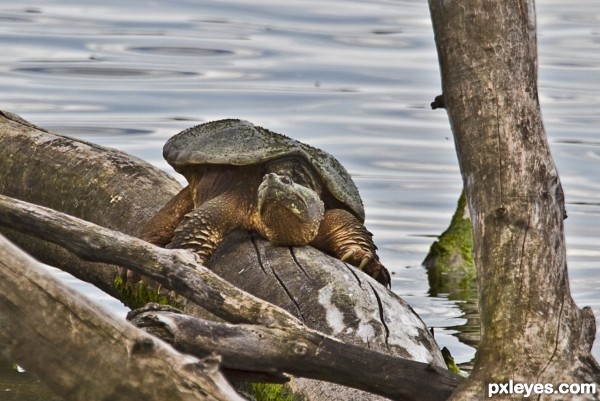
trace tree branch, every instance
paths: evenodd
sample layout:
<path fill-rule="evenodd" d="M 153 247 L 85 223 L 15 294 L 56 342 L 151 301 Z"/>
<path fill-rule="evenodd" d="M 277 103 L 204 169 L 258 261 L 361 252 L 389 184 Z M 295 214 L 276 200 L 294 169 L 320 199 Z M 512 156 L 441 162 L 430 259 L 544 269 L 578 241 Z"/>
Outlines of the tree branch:
<path fill-rule="evenodd" d="M 158 247 L 141 240 L 50 209 L 0 195 L 0 225 L 39 237 L 63 247 L 84 259 L 118 265 L 134 271 L 152 279 L 169 289 L 173 290 L 221 318 L 232 323 L 251 323 L 269 326 L 294 327 L 298 328 L 303 327 L 302 323 L 285 311 L 244 292 L 196 262 L 196 256 L 191 252 L 180 249 L 169 250 Z"/>
<path fill-rule="evenodd" d="M 155 333 L 161 333 L 161 338 L 170 343 L 178 350 L 198 356 L 205 356 L 216 350 L 223 358 L 222 367 L 250 371 L 273 372 L 283 372 L 298 376 L 328 381 L 368 391 L 396 400 L 445 400 L 463 379 L 438 367 L 368 350 L 363 347 L 346 344 L 320 333 L 297 329 L 269 328 L 253 325 L 234 325 L 207 321 L 171 311 L 161 311 L 157 304 L 135 312 L 129 317 L 134 324 Z"/>

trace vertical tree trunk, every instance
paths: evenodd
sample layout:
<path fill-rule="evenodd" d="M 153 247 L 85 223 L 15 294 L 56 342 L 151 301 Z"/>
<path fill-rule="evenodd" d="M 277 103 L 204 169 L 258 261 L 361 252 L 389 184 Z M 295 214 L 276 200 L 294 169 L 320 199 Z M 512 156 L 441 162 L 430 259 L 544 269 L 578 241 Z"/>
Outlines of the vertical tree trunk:
<path fill-rule="evenodd" d="M 563 192 L 544 132 L 538 99 L 535 12 L 533 0 L 429 0 L 442 77 L 443 98 L 453 132 L 472 222 L 482 336 L 471 377 L 453 399 L 487 398 L 488 383 L 550 383 L 557 388 L 560 383 L 594 382 L 600 394 L 600 368 L 589 352 L 596 332 L 594 318 L 590 308 L 578 309 L 570 295 L 567 272 L 563 220 L 565 216 Z M 555 394 L 544 395 L 540 399 L 557 399 Z M 510 398 L 517 395 L 499 394 L 500 398 Z"/>

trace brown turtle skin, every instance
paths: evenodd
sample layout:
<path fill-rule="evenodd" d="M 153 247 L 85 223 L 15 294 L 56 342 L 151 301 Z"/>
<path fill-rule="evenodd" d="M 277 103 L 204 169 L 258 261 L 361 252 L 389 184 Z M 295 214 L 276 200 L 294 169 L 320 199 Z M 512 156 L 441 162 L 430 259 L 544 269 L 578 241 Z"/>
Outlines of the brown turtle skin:
<path fill-rule="evenodd" d="M 173 137 L 165 146 L 164 155 L 168 162 L 188 180 L 189 184 L 146 223 L 141 232 L 140 238 L 159 246 L 190 249 L 198 255 L 202 263 L 206 263 L 227 234 L 240 229 L 254 231 L 276 245 L 289 246 L 309 245 L 358 267 L 387 287 L 391 284 L 389 272 L 379 261 L 371 234 L 363 225 L 364 211 L 353 182 L 329 184 L 322 176 L 332 173 L 332 180 L 350 179 L 346 172 L 332 156 L 286 137 L 238 120 L 222 120 L 191 128 Z M 285 140 L 285 149 L 272 157 L 268 150 L 259 148 L 256 155 L 250 154 L 253 149 L 236 148 L 232 153 L 228 153 L 227 141 L 236 142 L 250 141 L 237 131 L 260 130 L 250 135 L 271 140 Z M 203 149 L 189 151 L 205 139 L 204 130 L 224 142 L 207 157 Z M 316 168 L 309 158 L 315 156 L 329 164 L 325 167 Z M 336 170 L 333 174 L 328 166 L 332 162 Z M 189 138 L 199 132 L 201 139 Z M 302 151 L 296 151 L 295 147 L 302 147 Z M 249 154 L 239 154 L 247 150 Z"/>

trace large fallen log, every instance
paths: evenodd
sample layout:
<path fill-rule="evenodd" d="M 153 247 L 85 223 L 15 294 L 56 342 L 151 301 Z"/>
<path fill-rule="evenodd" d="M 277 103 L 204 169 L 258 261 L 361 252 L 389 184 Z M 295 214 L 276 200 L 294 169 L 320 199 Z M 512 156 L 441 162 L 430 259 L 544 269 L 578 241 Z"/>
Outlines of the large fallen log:
<path fill-rule="evenodd" d="M 104 311 L 56 280 L 33 259 L 0 235 L 0 352 L 6 357 L 17 362 L 43 379 L 46 385 L 58 395 L 70 400 L 92 401 L 108 400 L 176 400 L 243 401 L 218 370 L 218 359 L 201 360 L 181 354 L 165 343 Z"/>
<path fill-rule="evenodd" d="M 443 364 L 440 352 L 425 325 L 402 300 L 362 273 L 310 248 L 277 248 L 259 239 L 238 234 L 225 241 L 211 261 L 211 268 L 231 282 L 261 298 L 279 305 L 303 321 L 307 326 L 343 339 L 348 342 L 438 366 Z M 0 151 L 0 160 L 12 160 L 0 172 L 0 192 L 48 206 L 127 233 L 136 233 L 141 223 L 174 194 L 179 187 L 166 175 L 144 162 L 121 153 L 46 132 L 5 113 L 0 119 L 0 139 L 4 146 Z M 33 252 L 45 262 L 56 265 L 95 284 L 113 295 L 120 296 L 112 285 L 117 269 L 83 262 L 74 256 L 66 264 L 64 248 L 41 243 L 32 248 L 32 237 L 19 237 L 11 233 L 12 237 L 23 247 Z M 347 400 L 376 400 L 374 396 L 328 384 L 306 383 L 292 384 L 301 394 L 313 393 L 308 399 Z M 218 303 L 220 294 L 207 288 L 204 298 L 212 298 L 217 313 L 224 314 Z M 40 168 L 46 168 L 45 179 L 54 185 L 39 185 L 32 178 Z M 60 203 L 46 194 L 55 186 L 61 189 Z M 70 177 L 78 170 L 87 176 L 83 183 Z M 91 193 L 102 199 L 94 203 L 80 201 L 89 198 Z M 108 208 L 112 213 L 102 214 L 102 208 Z M 104 191 L 94 190 L 94 185 L 99 185 Z M 276 320 L 267 320 L 261 323 L 273 324 Z M 108 253 L 98 249 L 99 256 Z M 191 297 L 202 295 L 187 293 Z M 103 181 L 107 177 L 113 177 L 107 182 Z M 89 206 L 97 212 L 88 211 Z"/>

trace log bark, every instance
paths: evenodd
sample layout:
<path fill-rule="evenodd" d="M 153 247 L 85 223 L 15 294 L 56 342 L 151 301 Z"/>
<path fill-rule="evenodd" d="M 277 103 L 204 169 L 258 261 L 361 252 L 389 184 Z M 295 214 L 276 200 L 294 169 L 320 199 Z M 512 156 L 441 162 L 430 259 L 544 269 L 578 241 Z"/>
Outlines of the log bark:
<path fill-rule="evenodd" d="M 463 388 L 453 396 L 455 400 L 485 398 L 487 383 L 506 383 L 511 380 L 516 383 L 593 383 L 600 386 L 600 368 L 589 352 L 596 332 L 594 318 L 590 308 L 578 309 L 570 295 L 567 271 L 563 221 L 565 217 L 563 192 L 544 132 L 538 99 L 535 12 L 533 0 L 488 1 L 484 0 L 429 0 L 442 78 L 443 100 L 454 136 L 472 223 L 482 337 L 475 359 L 473 373 Z M 539 399 L 556 399 L 554 394 L 541 394 Z M 513 394 L 498 394 L 498 399 L 511 399 Z M 579 395 L 594 399 L 597 395 Z"/>
<path fill-rule="evenodd" d="M 218 359 L 211 357 L 203 361 L 177 352 L 168 345 L 128 323 L 115 318 L 59 282 L 42 269 L 37 262 L 0 235 L 0 350 L 2 354 L 40 377 L 51 390 L 65 399 L 86 401 L 143 399 L 148 400 L 208 400 L 212 401 L 243 400 L 227 382 L 218 369 Z"/>

